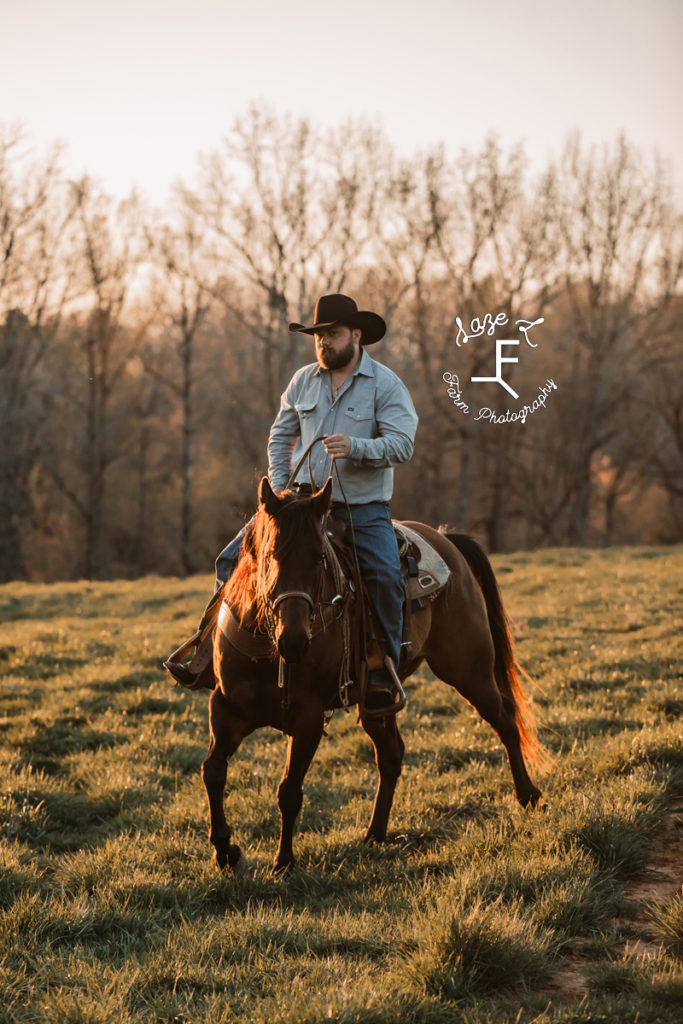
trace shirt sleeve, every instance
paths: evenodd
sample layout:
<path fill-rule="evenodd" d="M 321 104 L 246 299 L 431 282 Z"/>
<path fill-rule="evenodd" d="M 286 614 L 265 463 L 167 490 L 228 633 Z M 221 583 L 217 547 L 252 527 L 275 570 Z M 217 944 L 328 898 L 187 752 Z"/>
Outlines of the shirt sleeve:
<path fill-rule="evenodd" d="M 295 406 L 297 390 L 297 380 L 295 376 L 281 397 L 280 409 L 271 427 L 268 443 L 269 482 L 274 490 L 282 490 L 286 485 L 291 472 L 291 463 L 292 453 L 300 436 L 300 426 L 297 412 Z"/>
<path fill-rule="evenodd" d="M 408 390 L 400 379 L 396 378 L 392 385 L 387 390 L 377 390 L 375 416 L 380 436 L 373 438 L 351 437 L 350 459 L 359 464 L 380 468 L 388 467 L 408 461 L 412 456 L 414 448 L 414 440 L 418 422 L 418 417 Z"/>

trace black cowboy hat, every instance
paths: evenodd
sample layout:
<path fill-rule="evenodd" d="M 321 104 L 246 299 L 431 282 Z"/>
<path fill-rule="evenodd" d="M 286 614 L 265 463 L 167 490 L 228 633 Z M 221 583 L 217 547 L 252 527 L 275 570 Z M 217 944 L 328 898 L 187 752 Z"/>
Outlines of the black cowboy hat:
<path fill-rule="evenodd" d="M 289 331 L 304 333 L 311 335 L 317 333 L 324 328 L 328 328 L 340 324 L 361 329 L 363 345 L 373 344 L 381 340 L 386 331 L 386 324 L 382 317 L 373 312 L 359 310 L 355 301 L 347 296 L 340 294 L 333 294 L 320 297 L 317 302 L 314 317 L 314 324 L 308 327 L 294 322 L 289 325 Z"/>

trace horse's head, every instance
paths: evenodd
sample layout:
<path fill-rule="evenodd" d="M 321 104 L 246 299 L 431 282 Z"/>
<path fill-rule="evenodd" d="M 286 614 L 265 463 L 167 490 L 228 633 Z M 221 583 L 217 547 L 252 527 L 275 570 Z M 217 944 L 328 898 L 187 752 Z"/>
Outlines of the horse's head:
<path fill-rule="evenodd" d="M 310 645 L 312 622 L 315 606 L 319 599 L 324 558 L 323 526 L 325 517 L 331 506 L 333 480 L 329 480 L 321 490 L 311 496 L 301 496 L 290 493 L 275 494 L 265 476 L 259 485 L 259 504 L 266 521 L 258 556 L 259 595 L 269 606 L 275 622 L 275 639 L 282 658 L 289 663 L 299 662 L 305 657 Z"/>

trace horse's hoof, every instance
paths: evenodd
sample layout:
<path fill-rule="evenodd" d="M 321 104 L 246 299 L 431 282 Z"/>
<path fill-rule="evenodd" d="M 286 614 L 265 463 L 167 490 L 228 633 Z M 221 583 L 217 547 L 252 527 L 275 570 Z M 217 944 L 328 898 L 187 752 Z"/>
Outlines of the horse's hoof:
<path fill-rule="evenodd" d="M 217 866 L 221 873 L 227 876 L 231 875 L 237 878 L 243 877 L 247 873 L 249 866 L 248 862 L 241 849 L 237 846 L 230 845 L 224 848 L 216 849 L 214 853 L 214 859 Z"/>
<path fill-rule="evenodd" d="M 249 864 L 243 852 L 240 849 L 239 857 L 236 863 L 230 867 L 232 875 L 236 878 L 242 878 L 249 872 Z"/>
<path fill-rule="evenodd" d="M 281 863 L 276 859 L 274 860 L 272 868 L 272 875 L 276 878 L 283 879 L 289 877 L 291 874 L 295 864 L 294 860 L 283 863 Z"/>
<path fill-rule="evenodd" d="M 214 853 L 214 861 L 219 870 L 223 873 L 229 871 L 229 863 L 227 853 L 216 851 Z"/>
<path fill-rule="evenodd" d="M 363 837 L 363 842 L 367 845 L 383 845 L 386 841 L 386 835 L 380 836 L 368 830 Z"/>

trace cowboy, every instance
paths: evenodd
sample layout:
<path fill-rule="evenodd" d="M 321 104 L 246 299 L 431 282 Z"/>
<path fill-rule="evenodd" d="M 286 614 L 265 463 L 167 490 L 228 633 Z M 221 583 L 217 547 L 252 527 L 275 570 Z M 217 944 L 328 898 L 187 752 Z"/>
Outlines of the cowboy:
<path fill-rule="evenodd" d="M 403 586 L 397 542 L 388 505 L 393 491 L 393 466 L 411 459 L 418 418 L 406 386 L 394 372 L 371 358 L 365 349 L 381 340 L 386 331 L 385 321 L 375 312 L 359 310 L 355 301 L 345 295 L 335 294 L 319 297 L 312 325 L 290 324 L 288 330 L 314 336 L 317 361 L 298 369 L 281 398 L 280 409 L 271 428 L 268 442 L 269 480 L 275 491 L 286 487 L 292 467 L 315 438 L 323 434 L 324 440 L 311 451 L 310 464 L 315 489 L 323 486 L 335 461 L 339 477 L 333 473 L 333 507 L 335 514 L 347 522 L 351 517 L 359 564 L 380 628 L 383 651 L 398 668 L 403 624 Z M 216 589 L 229 578 L 237 563 L 250 521 L 216 559 Z M 375 669 L 369 675 L 368 704 L 381 707 L 392 702 L 394 685 L 389 670 Z M 166 667 L 181 682 L 188 686 L 191 667 L 166 661 Z M 309 469 L 305 465 L 298 473 L 295 484 L 307 485 Z"/>

